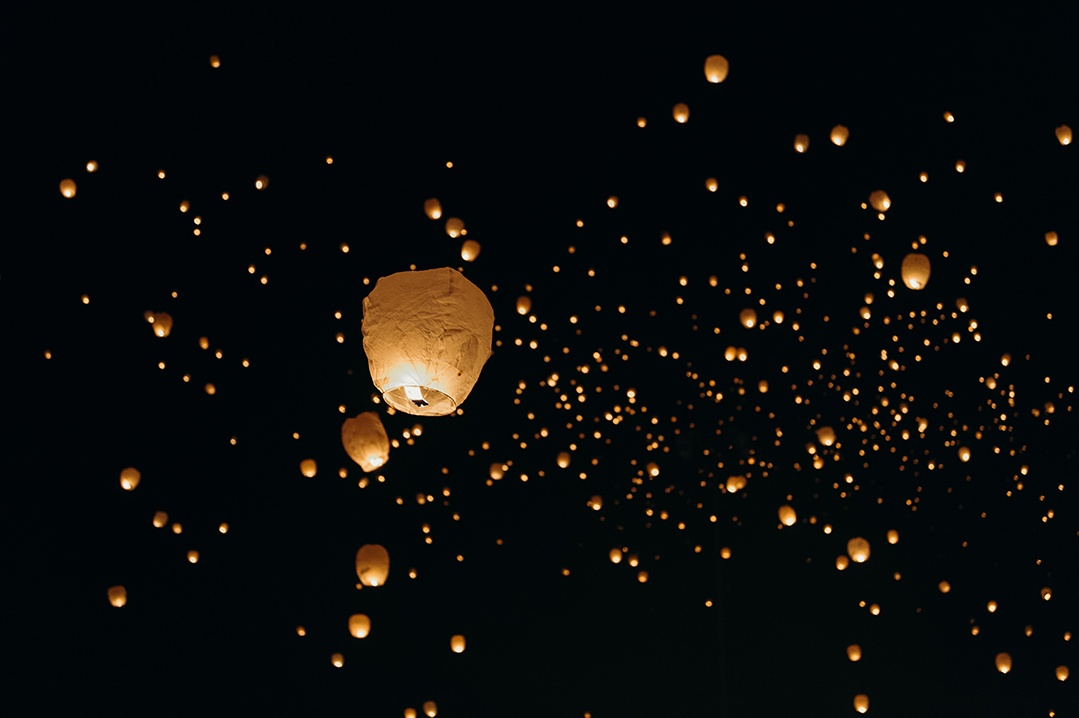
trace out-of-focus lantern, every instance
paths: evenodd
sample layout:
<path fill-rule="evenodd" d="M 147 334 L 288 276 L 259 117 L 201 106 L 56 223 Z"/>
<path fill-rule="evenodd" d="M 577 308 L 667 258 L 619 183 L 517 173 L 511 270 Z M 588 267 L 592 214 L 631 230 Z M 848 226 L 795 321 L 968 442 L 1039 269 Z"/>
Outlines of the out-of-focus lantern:
<path fill-rule="evenodd" d="M 339 668 L 343 667 L 344 663 L 344 657 L 342 653 L 333 653 L 331 657 L 331 663 L 335 668 Z"/>
<path fill-rule="evenodd" d="M 894 545 L 898 543 L 899 538 L 899 534 L 897 530 L 891 529 L 886 533 L 887 540 L 889 544 Z"/>
<path fill-rule="evenodd" d="M 485 293 L 452 267 L 429 270 L 402 272 L 380 278 L 371 292 L 363 301 L 362 335 L 372 380 L 388 404 L 408 414 L 435 416 L 452 414 L 470 393 L 491 353 L 494 313 Z"/>
<path fill-rule="evenodd" d="M 842 571 L 847 568 L 849 564 L 849 557 L 845 555 L 841 555 L 836 557 L 835 563 L 836 569 Z"/>
<path fill-rule="evenodd" d="M 885 212 L 891 207 L 891 201 L 889 196 L 884 190 L 876 190 L 870 194 L 869 202 L 871 206 L 879 212 Z"/>
<path fill-rule="evenodd" d="M 269 179 L 267 175 L 259 175 L 255 181 L 255 185 L 256 189 L 260 191 L 266 189 L 269 184 Z"/>
<path fill-rule="evenodd" d="M 613 564 L 617 564 L 621 562 L 623 554 L 622 550 L 619 548 L 612 548 L 609 552 L 609 559 Z"/>
<path fill-rule="evenodd" d="M 364 638 L 369 634 L 371 626 L 370 618 L 364 614 L 353 614 L 349 619 L 349 631 L 352 636 L 356 638 Z"/>
<path fill-rule="evenodd" d="M 849 660 L 853 662 L 861 661 L 862 655 L 862 650 L 858 644 L 850 644 L 847 648 L 847 655 Z"/>
<path fill-rule="evenodd" d="M 445 224 L 445 232 L 452 238 L 456 238 L 460 236 L 464 233 L 464 221 L 456 217 L 450 217 Z"/>
<path fill-rule="evenodd" d="M 429 198 L 424 203 L 424 212 L 429 219 L 436 220 L 441 218 L 442 214 L 442 208 L 440 202 L 437 198 Z"/>
<path fill-rule="evenodd" d="M 460 253 L 463 260 L 471 262 L 477 258 L 481 249 L 480 243 L 472 239 L 468 239 L 463 242 Z"/>
<path fill-rule="evenodd" d="M 304 459 L 300 465 L 300 469 L 303 476 L 310 478 L 314 477 L 317 473 L 317 462 L 313 459 Z"/>
<path fill-rule="evenodd" d="M 830 135 L 830 138 L 833 144 L 837 146 L 844 146 L 849 137 L 849 131 L 847 127 L 843 125 L 837 125 L 832 128 Z"/>
<path fill-rule="evenodd" d="M 727 59 L 722 55 L 717 54 L 708 56 L 705 61 L 704 68 L 704 73 L 708 82 L 715 84 L 722 83 L 727 77 L 729 70 L 729 64 Z"/>
<path fill-rule="evenodd" d="M 376 544 L 364 544 L 357 552 L 355 562 L 356 573 L 363 586 L 376 587 L 384 585 L 388 579 L 390 560 L 387 550 L 383 546 Z"/>
<path fill-rule="evenodd" d="M 1047 231 L 1044 236 L 1046 242 L 1048 246 L 1056 246 L 1058 243 L 1058 234 L 1054 231 Z"/>
<path fill-rule="evenodd" d="M 950 583 L 945 580 L 941 580 L 938 585 L 938 590 L 943 594 L 949 593 L 951 589 Z"/>
<path fill-rule="evenodd" d="M 389 458 L 390 446 L 388 435 L 377 413 L 368 411 L 351 418 L 346 419 L 341 428 L 341 439 L 346 452 L 365 472 L 373 471 L 384 465 Z"/>
<path fill-rule="evenodd" d="M 500 480 L 503 478 L 505 469 L 504 465 L 496 462 L 491 464 L 489 468 L 489 474 L 491 479 L 496 480 Z"/>
<path fill-rule="evenodd" d="M 856 537 L 849 540 L 847 546 L 847 550 L 851 560 L 857 563 L 863 563 L 869 558 L 870 552 L 870 546 L 868 541 L 861 537 Z"/>
<path fill-rule="evenodd" d="M 418 715 L 416 709 L 410 707 L 405 709 L 403 714 L 404 718 L 418 718 Z"/>
<path fill-rule="evenodd" d="M 163 312 L 147 312 L 144 316 L 151 325 L 154 333 L 157 337 L 163 338 L 170 335 L 173 324 L 173 320 L 170 314 Z"/>
<path fill-rule="evenodd" d="M 757 314 L 753 308 L 746 308 L 741 311 L 739 319 L 742 325 L 746 328 L 753 328 L 757 322 Z"/>
<path fill-rule="evenodd" d="M 660 468 L 656 462 L 649 462 L 646 466 L 646 471 L 649 476 L 653 477 L 657 477 L 660 473 Z"/>
<path fill-rule="evenodd" d="M 869 697 L 865 694 L 859 694 L 854 697 L 853 703 L 855 710 L 859 713 L 863 714 L 867 712 L 869 707 Z"/>
<path fill-rule="evenodd" d="M 1059 665 L 1055 670 L 1055 675 L 1058 681 L 1066 681 L 1069 676 L 1069 670 L 1068 666 L 1064 665 Z"/>
<path fill-rule="evenodd" d="M 1069 145 L 1072 141 L 1072 129 L 1067 125 L 1060 125 L 1055 130 L 1055 134 L 1061 145 Z"/>
<path fill-rule="evenodd" d="M 901 265 L 901 276 L 904 283 L 907 287 L 913 290 L 922 290 L 926 285 L 930 276 L 930 263 L 929 259 L 925 254 L 919 253 L 910 253 L 905 256 Z"/>
<path fill-rule="evenodd" d="M 435 701 L 426 701 L 423 705 L 423 709 L 424 713 L 427 718 L 435 718 L 437 715 L 437 706 Z"/>
<path fill-rule="evenodd" d="M 687 122 L 689 117 L 689 107 L 684 103 L 678 103 L 673 107 L 672 114 L 676 122 L 681 124 Z"/>
<path fill-rule="evenodd" d="M 127 601 L 127 597 L 126 588 L 122 585 L 116 585 L 111 587 L 107 590 L 107 594 L 109 602 L 113 607 L 123 607 Z"/>
<path fill-rule="evenodd" d="M 996 655 L 995 660 L 995 665 L 998 671 L 1003 674 L 1007 674 L 1012 669 L 1012 660 L 1011 655 L 1005 652 L 1001 652 Z"/>
<path fill-rule="evenodd" d="M 570 464 L 570 456 L 569 452 L 562 451 L 558 454 L 557 459 L 557 465 L 561 468 L 567 468 Z"/>
<path fill-rule="evenodd" d="M 75 181 L 69 178 L 65 178 L 60 182 L 59 187 L 62 196 L 66 198 L 71 198 L 75 196 L 77 189 Z"/>
<path fill-rule="evenodd" d="M 795 509 L 789 505 L 783 505 L 778 510 L 779 521 L 786 526 L 791 526 L 795 524 L 797 520 L 797 517 Z"/>
<path fill-rule="evenodd" d="M 834 429 L 830 426 L 823 426 L 818 429 L 816 433 L 818 441 L 825 447 L 829 447 L 833 446 L 836 440 L 836 435 Z"/>
<path fill-rule="evenodd" d="M 958 453 L 959 460 L 962 462 L 968 462 L 971 456 L 971 452 L 969 448 L 964 446 L 959 448 Z"/>
<path fill-rule="evenodd" d="M 141 478 L 141 473 L 133 467 L 125 467 L 120 474 L 120 484 L 123 489 L 129 491 L 134 490 L 138 485 Z"/>
<path fill-rule="evenodd" d="M 466 644 L 464 635 L 456 634 L 451 637 L 450 646 L 452 651 L 459 654 L 464 652 Z"/>
<path fill-rule="evenodd" d="M 730 475 L 726 482 L 726 489 L 729 493 L 733 493 L 745 488 L 747 481 L 746 477 L 743 475 Z"/>
<path fill-rule="evenodd" d="M 594 510 L 597 511 L 602 510 L 603 500 L 601 495 L 593 495 L 588 502 L 588 506 Z"/>
<path fill-rule="evenodd" d="M 519 315 L 527 315 L 531 309 L 532 304 L 530 298 L 526 295 L 520 295 L 516 302 L 516 310 Z"/>
<path fill-rule="evenodd" d="M 807 151 L 809 144 L 809 137 L 805 134 L 797 134 L 793 144 L 796 152 L 803 153 Z"/>

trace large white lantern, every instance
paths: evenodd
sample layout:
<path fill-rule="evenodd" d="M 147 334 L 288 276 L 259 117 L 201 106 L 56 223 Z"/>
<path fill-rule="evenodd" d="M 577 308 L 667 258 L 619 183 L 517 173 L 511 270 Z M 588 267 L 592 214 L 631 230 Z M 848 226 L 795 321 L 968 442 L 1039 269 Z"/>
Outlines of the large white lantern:
<path fill-rule="evenodd" d="M 374 412 L 367 411 L 359 414 L 355 417 L 346 419 L 341 428 L 342 443 L 349 456 L 366 472 L 374 471 L 384 465 L 389 458 L 390 444 L 388 435 L 378 415 Z"/>
<path fill-rule="evenodd" d="M 454 268 L 401 272 L 380 278 L 363 302 L 362 335 L 372 380 L 387 402 L 396 409 L 413 415 L 440 416 L 452 414 L 470 393 L 491 353 L 494 314 L 492 306 L 483 292 Z"/>

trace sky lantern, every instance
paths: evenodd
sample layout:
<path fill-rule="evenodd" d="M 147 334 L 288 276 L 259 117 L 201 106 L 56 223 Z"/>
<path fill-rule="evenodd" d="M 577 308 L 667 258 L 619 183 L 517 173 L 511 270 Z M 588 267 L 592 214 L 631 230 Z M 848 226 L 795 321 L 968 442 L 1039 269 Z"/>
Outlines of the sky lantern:
<path fill-rule="evenodd" d="M 1072 140 L 1072 130 L 1067 124 L 1058 126 L 1055 130 L 1055 134 L 1061 145 L 1069 145 Z"/>
<path fill-rule="evenodd" d="M 452 267 L 428 270 L 401 272 L 380 278 L 363 303 L 362 333 L 372 381 L 389 405 L 408 414 L 434 416 L 451 415 L 470 393 L 491 353 L 494 313 L 485 293 Z"/>
<path fill-rule="evenodd" d="M 745 488 L 747 481 L 746 477 L 743 475 L 730 475 L 726 482 L 726 489 L 729 493 L 733 493 Z"/>
<path fill-rule="evenodd" d="M 445 232 L 452 238 L 456 238 L 462 235 L 465 229 L 463 220 L 456 217 L 450 217 L 445 224 Z"/>
<path fill-rule="evenodd" d="M 870 194 L 869 202 L 871 206 L 879 212 L 885 212 L 891 207 L 891 201 L 889 196 L 884 190 L 876 190 Z"/>
<path fill-rule="evenodd" d="M 107 594 L 109 602 L 113 607 L 123 607 L 127 601 L 127 597 L 126 588 L 122 585 L 114 585 L 107 590 Z"/>
<path fill-rule="evenodd" d="M 826 447 L 830 447 L 834 445 L 836 440 L 836 435 L 834 429 L 830 426 L 823 426 L 818 429 L 816 433 L 819 442 Z"/>
<path fill-rule="evenodd" d="M 616 564 L 620 563 L 622 559 L 623 553 L 621 549 L 616 547 L 609 550 L 609 559 L 611 563 Z"/>
<path fill-rule="evenodd" d="M 887 539 L 888 543 L 893 545 L 898 543 L 899 538 L 899 534 L 897 530 L 892 529 L 887 532 Z"/>
<path fill-rule="evenodd" d="M 1047 246 L 1056 246 L 1058 243 L 1058 234 L 1054 231 L 1047 231 L 1044 236 Z"/>
<path fill-rule="evenodd" d="M 349 621 L 349 631 L 352 636 L 360 639 L 364 638 L 369 634 L 371 626 L 370 618 L 366 614 L 358 613 L 350 616 Z"/>
<path fill-rule="evenodd" d="M 501 463 L 495 462 L 490 465 L 489 470 L 489 477 L 494 480 L 499 480 L 503 478 L 505 470 L 505 466 Z"/>
<path fill-rule="evenodd" d="M 344 664 L 344 658 L 343 654 L 338 652 L 339 653 L 333 653 L 331 657 L 331 661 L 332 665 L 336 668 L 342 668 Z"/>
<path fill-rule="evenodd" d="M 456 634 L 451 637 L 450 644 L 452 652 L 459 654 L 464 652 L 466 644 L 464 635 Z"/>
<path fill-rule="evenodd" d="M 740 316 L 740 323 L 746 328 L 753 328 L 757 322 L 757 314 L 753 308 L 746 308 L 741 311 Z"/>
<path fill-rule="evenodd" d="M 124 490 L 131 491 L 137 487 L 141 478 L 141 473 L 133 467 L 125 467 L 120 474 L 120 482 L 121 486 Z"/>
<path fill-rule="evenodd" d="M 594 510 L 597 511 L 602 510 L 603 500 L 601 495 L 593 495 L 588 502 L 588 506 Z"/>
<path fill-rule="evenodd" d="M 144 316 L 151 325 L 155 336 L 162 338 L 169 336 L 173 325 L 173 320 L 170 314 L 163 312 L 147 312 Z"/>
<path fill-rule="evenodd" d="M 64 178 L 59 184 L 60 191 L 63 197 L 68 198 L 74 197 L 76 193 L 76 184 L 74 180 L 69 178 Z"/>
<path fill-rule="evenodd" d="M 870 547 L 869 542 L 864 538 L 860 537 L 856 537 L 849 540 L 847 546 L 847 552 L 851 559 L 856 563 L 864 563 L 868 558 L 870 554 Z"/>
<path fill-rule="evenodd" d="M 859 694 L 854 697 L 853 704 L 856 711 L 863 714 L 867 712 L 869 707 L 869 697 L 865 694 Z"/>
<path fill-rule="evenodd" d="M 837 146 L 844 146 L 849 137 L 849 131 L 847 127 L 843 125 L 836 125 L 831 129 L 830 138 L 833 144 Z"/>
<path fill-rule="evenodd" d="M 557 460 L 557 465 L 561 468 L 568 468 L 570 464 L 570 453 L 565 451 L 558 453 Z"/>
<path fill-rule="evenodd" d="M 852 662 L 860 661 L 862 657 L 862 650 L 858 644 L 850 644 L 847 648 L 847 653 L 848 659 Z"/>
<path fill-rule="evenodd" d="M 350 458 L 358 464 L 366 472 L 374 471 L 385 464 L 389 457 L 390 445 L 388 435 L 377 413 L 368 410 L 344 421 L 341 428 L 341 436 L 343 445 Z"/>
<path fill-rule="evenodd" d="M 704 66 L 704 73 L 706 78 L 709 83 L 718 84 L 723 82 L 727 77 L 729 70 L 729 64 L 727 59 L 722 55 L 715 54 L 707 57 Z"/>
<path fill-rule="evenodd" d="M 926 285 L 930 275 L 930 263 L 929 259 L 925 254 L 917 253 L 910 253 L 905 256 L 902 262 L 901 269 L 902 280 L 907 287 L 913 290 L 922 290 Z"/>
<path fill-rule="evenodd" d="M 1010 672 L 1012 667 L 1012 660 L 1011 655 L 1005 652 L 1001 652 L 996 655 L 995 660 L 995 665 L 998 671 L 1002 674 L 1006 674 Z"/>
<path fill-rule="evenodd" d="M 317 474 L 317 463 L 314 459 L 308 459 L 301 461 L 300 470 L 304 477 L 311 478 Z"/>
<path fill-rule="evenodd" d="M 1066 681 L 1069 676 L 1069 670 L 1068 666 L 1064 665 L 1059 665 L 1055 670 L 1055 675 L 1058 681 Z"/>
<path fill-rule="evenodd" d="M 682 124 L 687 122 L 689 117 L 689 109 L 687 104 L 683 103 L 678 103 L 673 107 L 672 114 L 676 122 Z"/>
<path fill-rule="evenodd" d="M 793 145 L 797 153 L 803 153 L 807 151 L 809 144 L 809 137 L 805 134 L 796 134 Z"/>
<path fill-rule="evenodd" d="M 266 189 L 269 184 L 269 180 L 268 176 L 263 174 L 257 177 L 254 184 L 256 189 L 260 191 Z"/>
<path fill-rule="evenodd" d="M 460 253 L 463 260 L 471 262 L 477 258 L 480 252 L 481 247 L 480 243 L 472 239 L 468 239 L 463 242 Z"/>
<path fill-rule="evenodd" d="M 436 220 L 441 218 L 442 214 L 442 208 L 440 202 L 437 198 L 429 198 L 424 203 L 424 212 L 429 219 Z"/>
<path fill-rule="evenodd" d="M 782 524 L 789 527 L 795 524 L 797 520 L 797 517 L 795 509 L 789 505 L 783 505 L 778 510 L 779 519 Z"/>
<path fill-rule="evenodd" d="M 968 462 L 971 456 L 971 452 L 969 448 L 964 446 L 959 448 L 958 453 L 959 460 L 962 462 Z"/>
<path fill-rule="evenodd" d="M 532 304 L 530 298 L 526 295 L 520 295 L 516 302 L 516 310 L 519 315 L 527 315 L 531 309 Z"/>
<path fill-rule="evenodd" d="M 389 567 L 390 562 L 387 550 L 379 544 L 364 544 L 357 552 L 355 562 L 357 576 L 363 586 L 375 587 L 384 585 L 388 579 Z"/>
<path fill-rule="evenodd" d="M 424 714 L 429 718 L 435 718 L 437 715 L 437 705 L 435 701 L 431 700 L 424 702 L 423 707 Z"/>

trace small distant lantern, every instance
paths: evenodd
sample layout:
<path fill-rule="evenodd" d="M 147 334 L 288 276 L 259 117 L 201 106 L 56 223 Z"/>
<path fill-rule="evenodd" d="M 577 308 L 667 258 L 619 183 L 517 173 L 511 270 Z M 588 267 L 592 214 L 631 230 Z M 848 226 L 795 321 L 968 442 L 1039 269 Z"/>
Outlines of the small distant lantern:
<path fill-rule="evenodd" d="M 437 198 L 429 198 L 424 203 L 424 212 L 429 219 L 436 220 L 441 218 L 442 214 L 442 208 L 440 202 Z"/>
<path fill-rule="evenodd" d="M 951 588 L 950 582 L 946 581 L 947 580 L 943 580 L 938 583 L 938 589 L 942 594 L 946 594 L 950 592 Z"/>
<path fill-rule="evenodd" d="M 126 588 L 122 585 L 116 585 L 109 588 L 108 587 L 107 594 L 109 602 L 113 607 L 123 607 L 127 601 L 127 597 Z"/>
<path fill-rule="evenodd" d="M 1061 145 L 1069 145 L 1072 141 L 1072 129 L 1067 125 L 1060 125 L 1055 130 L 1055 134 Z"/>
<path fill-rule="evenodd" d="M 848 556 L 844 555 L 840 555 L 836 557 L 835 563 L 836 569 L 842 571 L 849 567 L 849 560 Z"/>
<path fill-rule="evenodd" d="M 683 103 L 678 103 L 673 107 L 672 114 L 676 122 L 680 124 L 683 124 L 687 122 L 689 118 L 689 109 L 687 104 Z"/>
<path fill-rule="evenodd" d="M 870 552 L 870 545 L 868 541 L 861 537 L 856 537 L 849 540 L 847 546 L 848 556 L 856 563 L 863 563 L 869 558 Z"/>
<path fill-rule="evenodd" d="M 925 254 L 917 253 L 910 253 L 905 256 L 902 262 L 901 269 L 901 275 L 904 283 L 909 289 L 916 290 L 922 290 L 926 285 L 930 276 L 930 263 L 929 259 Z"/>
<path fill-rule="evenodd" d="M 477 258 L 481 249 L 480 242 L 470 239 L 463 241 L 460 253 L 463 260 L 471 262 Z"/>
<path fill-rule="evenodd" d="M 876 190 L 870 194 L 869 202 L 871 206 L 879 212 L 885 212 L 891 207 L 891 201 L 889 196 L 884 190 Z"/>
<path fill-rule="evenodd" d="M 745 488 L 747 481 L 746 477 L 743 475 L 730 475 L 726 482 L 726 489 L 729 493 L 733 493 Z"/>
<path fill-rule="evenodd" d="M 704 66 L 704 73 L 709 83 L 718 84 L 723 82 L 727 77 L 729 70 L 729 61 L 722 55 L 715 54 L 707 57 Z"/>
<path fill-rule="evenodd" d="M 489 468 L 489 475 L 492 480 L 500 480 L 503 478 L 505 469 L 504 465 L 496 462 L 491 464 Z"/>
<path fill-rule="evenodd" d="M 317 462 L 313 459 L 306 459 L 300 462 L 300 470 L 303 476 L 310 478 L 314 477 L 317 473 Z"/>
<path fill-rule="evenodd" d="M 67 198 L 71 198 L 75 196 L 77 189 L 75 181 L 69 178 L 64 178 L 59 184 L 60 191 L 63 197 Z"/>
<path fill-rule="evenodd" d="M 588 506 L 594 510 L 597 511 L 601 510 L 603 505 L 603 500 L 601 495 L 593 495 L 588 502 Z"/>
<path fill-rule="evenodd" d="M 390 446 L 388 435 L 377 413 L 369 411 L 345 420 L 341 428 L 341 436 L 343 445 L 350 458 L 358 464 L 366 472 L 374 471 L 384 465 L 389 458 Z"/>
<path fill-rule="evenodd" d="M 1001 652 L 996 655 L 995 660 L 995 665 L 998 671 L 1002 674 L 1006 674 L 1010 672 L 1012 668 L 1012 660 L 1011 655 L 1005 652 Z"/>
<path fill-rule="evenodd" d="M 382 546 L 378 544 L 364 544 L 357 552 L 355 560 L 356 573 L 363 586 L 376 587 L 384 585 L 388 579 L 390 561 L 388 551 Z"/>
<path fill-rule="evenodd" d="M 789 527 L 794 525 L 797 521 L 797 517 L 795 509 L 789 505 L 783 505 L 778 510 L 779 519 L 782 524 Z"/>
<path fill-rule="evenodd" d="M 137 487 L 141 478 L 141 473 L 133 467 L 125 467 L 120 474 L 120 482 L 121 486 L 124 490 L 131 491 Z"/>
<path fill-rule="evenodd" d="M 830 138 L 833 144 L 837 146 L 844 146 L 849 137 L 849 131 L 847 127 L 843 125 L 837 125 L 832 128 L 830 135 Z"/>
<path fill-rule="evenodd" d="M 491 353 L 494 313 L 485 293 L 452 267 L 421 271 L 407 271 L 380 278 L 371 292 L 363 301 L 362 333 L 372 381 L 389 405 L 408 414 L 435 416 L 452 414 L 470 393 Z"/>
<path fill-rule="evenodd" d="M 353 637 L 362 639 L 369 635 L 371 624 L 370 618 L 364 614 L 353 614 L 349 619 L 349 632 Z"/>
<path fill-rule="evenodd" d="M 464 652 L 466 644 L 465 636 L 458 634 L 451 636 L 450 645 L 452 652 L 459 654 Z"/>

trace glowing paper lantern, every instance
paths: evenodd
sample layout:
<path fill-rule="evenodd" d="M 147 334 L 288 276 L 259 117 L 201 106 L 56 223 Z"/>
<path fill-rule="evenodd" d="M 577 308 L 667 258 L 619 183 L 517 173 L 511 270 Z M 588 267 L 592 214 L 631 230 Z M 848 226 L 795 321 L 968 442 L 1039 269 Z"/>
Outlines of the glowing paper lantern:
<path fill-rule="evenodd" d="M 374 471 L 385 464 L 389 457 L 390 445 L 388 435 L 377 413 L 371 411 L 360 413 L 355 417 L 346 419 L 341 428 L 341 437 L 343 445 L 350 458 L 358 464 L 366 472 Z"/>
<path fill-rule="evenodd" d="M 170 314 L 163 312 L 154 313 L 149 312 L 145 315 L 147 320 L 151 325 L 155 336 L 162 338 L 169 336 L 173 325 L 173 320 Z"/>
<path fill-rule="evenodd" d="M 901 267 L 901 274 L 903 282 L 909 288 L 913 290 L 922 290 L 926 285 L 930 275 L 930 263 L 929 259 L 925 254 L 917 253 L 910 253 L 904 257 Z"/>
<path fill-rule="evenodd" d="M 753 328 L 757 322 L 757 315 L 754 309 L 750 308 L 746 308 L 740 312 L 740 323 L 746 328 Z"/>
<path fill-rule="evenodd" d="M 818 440 L 823 446 L 830 447 L 834 445 L 836 438 L 835 430 L 830 426 L 822 426 L 816 432 Z"/>
<path fill-rule="evenodd" d="M 567 468 L 570 464 L 570 456 L 569 452 L 562 451 L 558 454 L 557 459 L 557 465 L 561 468 Z"/>
<path fill-rule="evenodd" d="M 1048 246 L 1056 246 L 1058 243 L 1058 234 L 1054 231 L 1050 231 L 1045 233 L 1044 237 L 1046 242 Z"/>
<path fill-rule="evenodd" d="M 791 526 L 795 524 L 797 520 L 797 516 L 794 508 L 789 505 L 784 505 L 779 508 L 778 513 L 779 519 L 782 524 L 786 526 Z"/>
<path fill-rule="evenodd" d="M 463 260 L 471 262 L 475 260 L 479 255 L 481 247 L 480 243 L 474 240 L 469 239 L 464 241 L 462 245 L 460 254 Z"/>
<path fill-rule="evenodd" d="M 855 662 L 861 660 L 862 656 L 862 650 L 858 644 L 852 644 L 847 647 L 847 656 L 850 661 Z"/>
<path fill-rule="evenodd" d="M 971 453 L 969 447 L 960 447 L 958 451 L 958 455 L 961 462 L 968 462 L 971 456 Z"/>
<path fill-rule="evenodd" d="M 442 213 L 442 208 L 440 202 L 437 198 L 432 198 L 425 201 L 424 206 L 424 211 L 427 217 L 433 220 L 441 219 Z"/>
<path fill-rule="evenodd" d="M 1066 681 L 1069 676 L 1069 670 L 1068 666 L 1064 665 L 1059 665 L 1055 670 L 1055 675 L 1058 681 Z"/>
<path fill-rule="evenodd" d="M 111 587 L 107 590 L 107 594 L 109 602 L 113 607 L 123 607 L 127 601 L 127 597 L 126 588 L 122 585 L 116 585 Z"/>
<path fill-rule="evenodd" d="M 129 491 L 134 490 L 138 485 L 141 478 L 141 473 L 133 467 L 125 467 L 120 474 L 120 484 L 123 489 Z"/>
<path fill-rule="evenodd" d="M 727 77 L 729 70 L 729 64 L 727 59 L 723 55 L 710 55 L 706 58 L 704 66 L 704 73 L 708 82 L 715 84 L 722 83 Z"/>
<path fill-rule="evenodd" d="M 364 638 L 369 634 L 371 626 L 370 618 L 364 614 L 353 614 L 349 619 L 349 631 L 352 636 L 356 638 Z"/>
<path fill-rule="evenodd" d="M 609 559 L 612 563 L 617 564 L 621 562 L 623 554 L 621 549 L 617 548 L 612 548 L 609 552 Z"/>
<path fill-rule="evenodd" d="M 893 545 L 898 543 L 899 537 L 898 531 L 894 529 L 887 531 L 887 539 L 888 543 Z"/>
<path fill-rule="evenodd" d="M 331 663 L 335 668 L 339 668 L 343 667 L 344 663 L 344 658 L 343 654 L 339 653 L 334 653 L 331 657 Z"/>
<path fill-rule="evenodd" d="M 451 650 L 455 653 L 459 654 L 464 652 L 466 643 L 464 635 L 456 634 L 451 637 L 450 644 Z"/>
<path fill-rule="evenodd" d="M 843 146 L 849 138 L 849 132 L 848 128 L 842 125 L 837 125 L 832 128 L 830 135 L 830 138 L 833 144 L 837 146 Z"/>
<path fill-rule="evenodd" d="M 317 474 L 317 462 L 313 459 L 306 459 L 301 462 L 300 467 L 301 472 L 305 477 L 312 478 Z"/>
<path fill-rule="evenodd" d="M 1072 141 L 1072 129 L 1067 125 L 1060 125 L 1055 130 L 1055 134 L 1061 145 L 1069 145 Z"/>
<path fill-rule="evenodd" d="M 516 310 L 519 315 L 527 315 L 531 308 L 531 299 L 526 295 L 522 295 L 517 299 L 516 306 Z"/>
<path fill-rule="evenodd" d="M 794 140 L 794 147 L 797 153 L 803 153 L 807 151 L 809 144 L 809 137 L 805 134 L 797 134 Z"/>
<path fill-rule="evenodd" d="M 435 416 L 452 414 L 467 397 L 491 354 L 494 312 L 484 293 L 452 267 L 421 271 L 406 271 L 380 278 L 371 292 L 363 301 L 362 335 L 372 380 L 388 404 L 408 414 Z"/>
<path fill-rule="evenodd" d="M 689 107 L 684 103 L 678 103 L 673 107 L 672 114 L 676 122 L 681 124 L 687 122 L 689 117 Z"/>
<path fill-rule="evenodd" d="M 861 537 L 856 537 L 849 540 L 847 546 L 848 554 L 853 561 L 857 563 L 864 563 L 868 558 L 870 554 L 870 546 L 868 541 Z"/>
<path fill-rule="evenodd" d="M 445 231 L 451 238 L 455 238 L 464 233 L 464 221 L 456 217 L 450 217 L 445 224 Z"/>
<path fill-rule="evenodd" d="M 375 587 L 384 585 L 388 578 L 390 559 L 387 551 L 383 546 L 376 544 L 364 544 L 357 552 L 355 562 L 356 573 L 363 586 Z"/>
<path fill-rule="evenodd" d="M 77 188 L 75 181 L 69 178 L 65 178 L 60 182 L 59 187 L 62 196 L 66 198 L 71 198 L 75 196 Z"/>
<path fill-rule="evenodd" d="M 730 475 L 726 482 L 726 488 L 729 493 L 733 493 L 745 488 L 747 481 L 746 477 L 743 475 Z"/>
<path fill-rule="evenodd" d="M 423 705 L 423 709 L 424 713 L 427 718 L 435 718 L 437 715 L 437 706 L 435 701 L 426 701 Z"/>
<path fill-rule="evenodd" d="M 856 711 L 863 714 L 867 712 L 869 707 L 869 697 L 865 694 L 859 694 L 854 697 L 853 704 Z"/>
<path fill-rule="evenodd" d="M 1001 652 L 996 655 L 995 661 L 995 665 L 998 671 L 1003 674 L 1007 674 L 1012 669 L 1012 658 L 1007 652 Z"/>
<path fill-rule="evenodd" d="M 876 190 L 870 194 L 869 202 L 871 206 L 879 212 L 885 212 L 891 207 L 891 201 L 889 196 L 884 190 Z"/>

